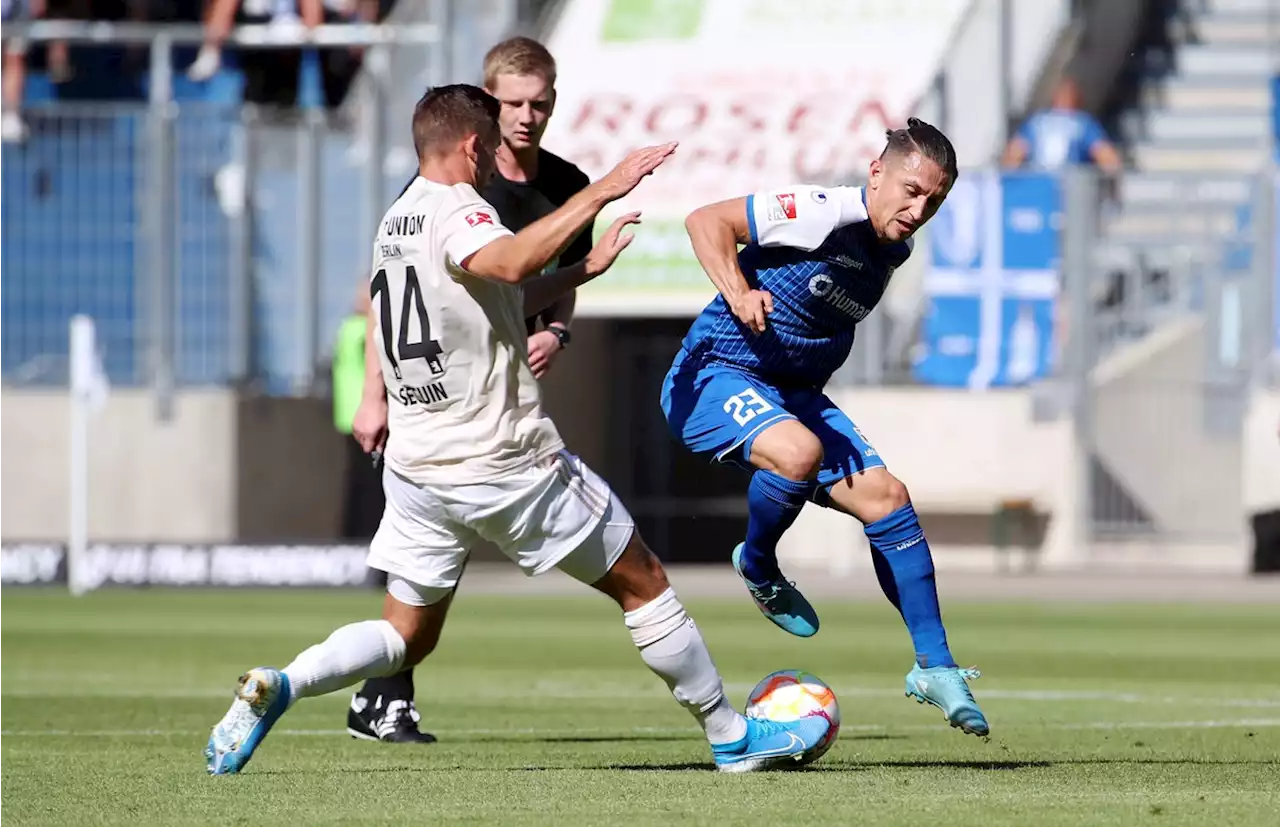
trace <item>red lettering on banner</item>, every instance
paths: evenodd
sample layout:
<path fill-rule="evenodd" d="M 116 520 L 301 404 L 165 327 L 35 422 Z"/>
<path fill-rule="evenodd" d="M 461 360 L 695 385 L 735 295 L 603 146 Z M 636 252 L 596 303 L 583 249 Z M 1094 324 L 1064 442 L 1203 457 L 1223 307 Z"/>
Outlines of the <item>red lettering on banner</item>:
<path fill-rule="evenodd" d="M 750 102 L 736 101 L 729 106 L 729 114 L 735 125 L 739 128 L 755 132 L 764 132 L 769 123 L 752 109 L 759 109 L 759 103 L 754 105 Z"/>
<path fill-rule="evenodd" d="M 676 98 L 658 102 L 648 113 L 643 126 L 648 133 L 657 135 L 688 134 L 683 130 L 697 130 L 703 125 L 706 119 L 708 108 L 707 104 L 691 96 L 681 96 Z M 672 117 L 668 119 L 668 113 L 672 113 Z"/>
<path fill-rule="evenodd" d="M 585 100 L 575 119 L 572 130 L 576 132 L 593 128 L 597 125 L 602 125 L 605 132 L 616 133 L 622 129 L 633 108 L 633 101 L 619 96 L 611 96 L 606 98 L 598 97 L 590 97 Z"/>
<path fill-rule="evenodd" d="M 810 114 L 811 110 L 807 103 L 802 102 L 795 105 L 791 110 L 787 122 L 786 131 L 789 133 L 795 133 L 799 131 L 806 117 Z"/>
<path fill-rule="evenodd" d="M 767 166 L 769 151 L 768 146 L 755 146 L 738 144 L 727 146 L 718 141 L 717 144 L 695 143 L 686 150 L 683 143 L 679 152 L 668 162 L 674 167 L 687 169 L 706 168 L 722 168 L 763 170 Z"/>
<path fill-rule="evenodd" d="M 698 93 L 683 91 L 652 100 L 614 94 L 602 94 L 585 99 L 571 118 L 571 129 L 562 145 L 567 156 L 593 175 L 602 174 L 634 148 L 664 140 L 678 139 L 681 148 L 663 167 L 672 175 L 680 175 L 680 188 L 708 186 L 727 175 L 766 175 L 774 184 L 784 180 L 821 180 L 865 171 L 865 165 L 878 156 L 884 144 L 884 132 L 892 124 L 881 100 L 854 97 L 850 100 L 816 97 L 778 101 L 778 93 L 752 98 L 737 94 L 722 96 L 706 90 Z"/>
<path fill-rule="evenodd" d="M 839 169 L 839 160 L 842 154 L 840 149 L 833 146 L 801 146 L 795 150 L 792 160 L 792 167 L 798 180 L 818 180 L 829 177 Z"/>
<path fill-rule="evenodd" d="M 856 134 L 864 127 L 866 121 L 872 118 L 877 129 L 889 129 L 890 120 L 880 101 L 872 99 L 859 105 L 852 118 L 849 125 L 849 132 Z"/>

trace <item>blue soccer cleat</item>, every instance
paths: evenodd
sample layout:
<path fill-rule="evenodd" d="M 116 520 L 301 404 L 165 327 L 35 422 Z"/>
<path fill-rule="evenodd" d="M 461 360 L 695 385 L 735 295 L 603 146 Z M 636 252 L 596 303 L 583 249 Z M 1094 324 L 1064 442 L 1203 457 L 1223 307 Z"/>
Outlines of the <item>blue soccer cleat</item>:
<path fill-rule="evenodd" d="M 272 727 L 288 707 L 291 693 L 288 679 L 282 672 L 267 668 L 255 668 L 241 676 L 233 703 L 224 717 L 213 729 L 205 753 L 209 774 L 232 774 L 240 772 L 249 761 L 256 749 Z"/>
<path fill-rule="evenodd" d="M 950 725 L 968 734 L 988 736 L 990 728 L 968 686 L 968 681 L 978 678 L 982 675 L 977 669 L 964 669 L 954 666 L 934 667 L 925 669 L 917 665 L 905 677 L 905 694 L 916 699 L 918 703 L 930 703 L 943 711 Z"/>
<path fill-rule="evenodd" d="M 746 717 L 747 734 L 733 743 L 711 746 L 718 772 L 747 772 L 794 767 L 804 758 L 805 754 L 819 745 L 827 734 L 832 723 L 823 715 L 813 715 L 788 722 Z"/>
<path fill-rule="evenodd" d="M 757 584 L 748 580 L 742 571 L 741 560 L 744 544 L 740 543 L 735 548 L 731 557 L 733 567 L 745 584 L 761 612 L 783 630 L 800 637 L 811 637 L 819 630 L 819 620 L 812 606 L 793 584 L 781 578 L 771 583 Z"/>

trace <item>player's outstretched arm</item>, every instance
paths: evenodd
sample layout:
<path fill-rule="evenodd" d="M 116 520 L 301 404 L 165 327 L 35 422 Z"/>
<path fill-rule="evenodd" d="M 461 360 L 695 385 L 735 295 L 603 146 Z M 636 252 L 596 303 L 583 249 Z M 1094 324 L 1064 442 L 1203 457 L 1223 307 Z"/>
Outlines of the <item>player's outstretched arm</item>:
<path fill-rule="evenodd" d="M 739 197 L 714 203 L 698 208 L 686 218 L 685 225 L 695 254 L 701 265 L 737 318 L 755 332 L 763 332 L 766 327 L 766 317 L 772 310 L 772 296 L 766 291 L 752 290 L 738 264 L 738 246 L 752 241 L 748 215 L 747 197 Z"/>
<path fill-rule="evenodd" d="M 615 220 L 584 259 L 576 264 L 558 269 L 551 273 L 524 282 L 524 312 L 526 317 L 535 315 L 553 304 L 570 291 L 604 273 L 634 238 L 634 234 L 622 231 L 629 225 L 640 223 L 640 212 L 631 212 Z"/>
<path fill-rule="evenodd" d="M 674 151 L 676 143 L 663 144 L 634 151 L 606 175 L 577 193 L 558 209 L 528 226 L 513 236 L 499 238 L 481 248 L 459 264 L 474 275 L 511 284 L 517 284 L 540 273 L 606 205 L 627 195 Z"/>

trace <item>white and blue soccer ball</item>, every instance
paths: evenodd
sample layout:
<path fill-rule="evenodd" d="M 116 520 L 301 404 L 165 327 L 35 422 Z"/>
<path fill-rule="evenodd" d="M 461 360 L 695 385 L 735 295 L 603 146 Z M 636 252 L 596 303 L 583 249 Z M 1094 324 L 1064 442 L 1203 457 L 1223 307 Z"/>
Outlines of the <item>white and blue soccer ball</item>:
<path fill-rule="evenodd" d="M 780 670 L 765 676 L 749 694 L 744 713 L 747 717 L 787 722 L 814 715 L 824 716 L 831 724 L 825 737 L 798 760 L 797 765 L 812 763 L 824 755 L 834 743 L 840 728 L 840 713 L 838 701 L 834 692 L 826 683 L 812 673 L 801 670 Z"/>

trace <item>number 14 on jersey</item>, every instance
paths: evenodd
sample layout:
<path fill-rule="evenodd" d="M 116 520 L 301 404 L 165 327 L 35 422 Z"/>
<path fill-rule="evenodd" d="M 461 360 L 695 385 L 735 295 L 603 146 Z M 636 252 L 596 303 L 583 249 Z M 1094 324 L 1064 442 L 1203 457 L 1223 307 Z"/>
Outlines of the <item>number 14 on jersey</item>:
<path fill-rule="evenodd" d="M 398 320 L 398 337 L 393 348 L 393 321 L 392 298 L 393 282 L 399 281 L 394 273 L 389 278 L 387 268 L 379 269 L 371 282 L 371 299 L 378 303 L 383 349 L 396 380 L 404 381 L 402 366 L 409 371 L 412 360 L 423 359 L 432 377 L 443 375 L 444 369 L 439 356 L 444 352 L 439 342 L 431 337 L 430 323 L 415 268 L 411 264 L 404 267 L 401 305 Z M 419 341 L 409 342 L 411 313 L 418 321 Z"/>

